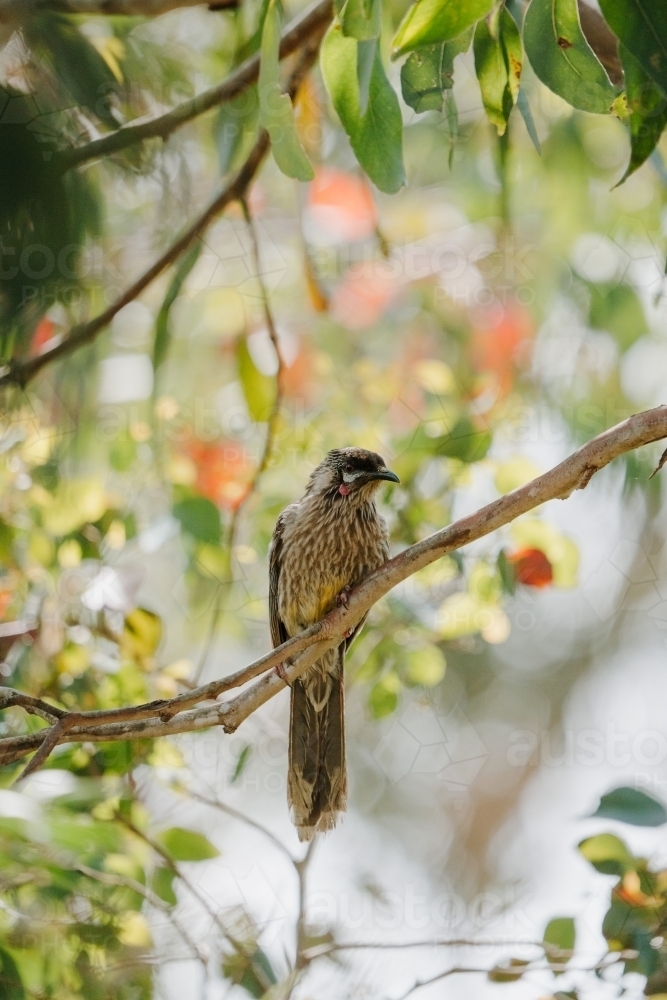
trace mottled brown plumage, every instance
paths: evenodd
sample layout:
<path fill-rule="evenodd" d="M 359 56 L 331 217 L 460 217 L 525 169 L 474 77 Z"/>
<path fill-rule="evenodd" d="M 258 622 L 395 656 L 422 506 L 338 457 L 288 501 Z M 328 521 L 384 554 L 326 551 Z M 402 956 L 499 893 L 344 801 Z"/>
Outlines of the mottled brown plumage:
<path fill-rule="evenodd" d="M 344 593 L 389 558 L 386 524 L 375 506 L 375 493 L 383 480 L 398 481 L 379 455 L 356 447 L 331 451 L 311 475 L 303 499 L 287 507 L 278 518 L 271 545 L 269 603 L 272 641 L 275 647 L 319 620 L 336 605 Z M 300 840 L 310 840 L 315 832 L 332 828 L 346 807 L 347 785 L 345 752 L 343 663 L 345 650 L 363 624 L 363 619 L 343 644 L 327 653 L 292 685 L 290 719 L 288 799 Z"/>

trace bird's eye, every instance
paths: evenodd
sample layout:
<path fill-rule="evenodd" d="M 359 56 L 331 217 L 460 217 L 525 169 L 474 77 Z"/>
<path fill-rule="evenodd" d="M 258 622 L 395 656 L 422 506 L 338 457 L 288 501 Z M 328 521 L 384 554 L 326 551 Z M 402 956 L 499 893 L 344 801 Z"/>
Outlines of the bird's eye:
<path fill-rule="evenodd" d="M 353 471 L 353 467 L 350 463 L 346 463 L 343 468 L 343 471 L 347 473 L 351 473 Z"/>

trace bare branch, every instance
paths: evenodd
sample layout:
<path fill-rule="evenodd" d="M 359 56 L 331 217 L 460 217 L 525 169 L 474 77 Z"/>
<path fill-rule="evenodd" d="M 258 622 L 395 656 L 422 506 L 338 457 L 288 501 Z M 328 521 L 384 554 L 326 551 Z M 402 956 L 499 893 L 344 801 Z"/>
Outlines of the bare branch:
<path fill-rule="evenodd" d="M 667 437 L 667 406 L 661 406 L 633 416 L 596 437 L 548 472 L 406 549 L 367 577 L 350 595 L 347 605 L 336 608 L 318 623 L 236 675 L 254 676 L 285 660 L 285 651 L 299 648 L 282 673 L 288 683 L 292 683 L 329 648 L 341 642 L 344 634 L 358 622 L 379 599 L 404 580 L 441 557 L 487 535 L 550 500 L 567 498 L 574 490 L 585 488 L 595 473 L 623 454 Z M 221 725 L 226 732 L 232 732 L 250 715 L 285 687 L 285 681 L 274 670 L 229 701 L 182 711 L 179 707 L 198 693 L 193 691 L 165 703 L 162 712 L 147 715 L 153 706 L 138 706 L 114 711 L 123 712 L 123 721 L 100 724 L 100 716 L 111 713 L 77 713 L 77 720 L 84 720 L 60 735 L 57 742 L 89 741 L 96 742 L 165 736 Z M 53 732 L 54 726 L 37 733 L 0 739 L 0 763 L 9 763 L 38 748 Z M 211 691 L 220 681 L 199 690 Z M 178 715 L 171 710 L 176 703 Z"/>
<path fill-rule="evenodd" d="M 259 74 L 259 53 L 247 59 L 220 84 L 203 92 L 161 116 L 143 121 L 135 121 L 83 146 L 58 152 L 57 157 L 65 170 L 114 153 L 151 138 L 166 139 L 178 128 L 210 109 L 231 100 L 256 82 Z M 292 21 L 284 31 L 280 46 L 280 58 L 284 58 L 295 52 L 311 39 L 320 37 L 332 18 L 332 0 L 319 0 Z"/>
<path fill-rule="evenodd" d="M 23 388 L 42 368 L 92 342 L 122 308 L 135 299 L 165 270 L 172 264 L 202 235 L 213 220 L 231 203 L 243 198 L 268 152 L 270 143 L 266 131 L 262 130 L 245 162 L 234 177 L 222 190 L 199 217 L 165 252 L 160 258 L 105 310 L 91 321 L 74 328 L 66 339 L 53 348 L 25 361 L 9 362 L 0 378 L 0 386 L 17 385 Z M 320 40 L 318 36 L 309 40 L 300 54 L 299 60 L 291 74 L 285 91 L 294 95 L 316 58 Z"/>

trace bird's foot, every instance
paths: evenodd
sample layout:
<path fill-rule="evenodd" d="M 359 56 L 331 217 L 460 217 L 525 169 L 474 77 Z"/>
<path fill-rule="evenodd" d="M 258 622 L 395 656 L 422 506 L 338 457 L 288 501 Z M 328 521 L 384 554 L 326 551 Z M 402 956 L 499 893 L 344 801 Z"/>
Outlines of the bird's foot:
<path fill-rule="evenodd" d="M 286 673 L 286 663 L 281 663 L 276 665 L 274 669 L 277 675 L 287 686 L 291 686 L 291 683 Z"/>
<path fill-rule="evenodd" d="M 355 631 L 355 627 L 352 627 L 342 634 L 344 639 L 350 638 L 353 635 Z"/>
<path fill-rule="evenodd" d="M 347 611 L 348 607 L 348 603 L 351 591 L 345 587 L 341 591 L 338 595 L 336 601 L 338 607 L 343 606 Z"/>

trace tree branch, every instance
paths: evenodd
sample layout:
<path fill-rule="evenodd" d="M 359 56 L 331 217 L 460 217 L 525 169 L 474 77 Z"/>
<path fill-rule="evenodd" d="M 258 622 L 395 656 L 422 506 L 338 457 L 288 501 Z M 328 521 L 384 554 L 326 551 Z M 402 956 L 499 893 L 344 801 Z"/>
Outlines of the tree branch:
<path fill-rule="evenodd" d="M 0 388 L 7 385 L 17 385 L 23 388 L 42 368 L 92 342 L 122 308 L 135 299 L 165 270 L 179 258 L 205 231 L 212 221 L 231 203 L 243 198 L 270 148 L 270 141 L 266 131 L 262 129 L 248 157 L 235 176 L 214 199 L 194 223 L 124 292 L 105 310 L 91 321 L 73 328 L 70 335 L 53 348 L 27 360 L 10 361 L 0 375 Z M 316 58 L 323 28 L 319 34 L 310 38 L 302 50 L 285 88 L 286 92 L 293 97 Z"/>
<path fill-rule="evenodd" d="M 150 138 L 166 139 L 178 128 L 210 109 L 231 100 L 256 82 L 258 77 L 260 58 L 258 53 L 247 59 L 220 84 L 203 92 L 161 116 L 144 121 L 133 122 L 83 146 L 60 151 L 56 155 L 64 171 L 92 160 L 109 155 Z M 320 37 L 332 18 L 332 0 L 320 0 L 296 17 L 285 29 L 280 43 L 280 58 L 285 58 L 299 49 L 311 39 Z"/>
<path fill-rule="evenodd" d="M 345 633 L 357 623 L 379 599 L 404 580 L 441 557 L 487 535 L 550 500 L 567 498 L 574 490 L 585 488 L 595 473 L 623 454 L 667 437 L 667 406 L 661 406 L 633 416 L 596 437 L 548 472 L 510 493 L 409 547 L 371 574 L 351 593 L 347 605 L 334 609 L 323 620 L 255 662 L 235 676 L 234 684 L 255 676 L 291 656 L 281 673 L 290 684 L 305 672 L 325 651 L 341 642 Z M 162 703 L 162 710 L 156 712 L 153 704 L 114 710 L 122 715 L 122 721 L 100 723 L 101 718 L 114 717 L 112 712 L 77 712 L 77 725 L 58 733 L 57 743 L 86 740 L 95 742 L 166 736 L 220 725 L 230 734 L 250 715 L 285 687 L 285 681 L 273 670 L 228 702 L 203 705 L 182 712 L 181 707 L 205 690 L 209 698 L 216 684 L 229 684 L 231 679 L 223 680 Z M 0 739 L 0 763 L 9 763 L 38 748 L 62 722 L 62 716 L 56 724 L 37 733 Z"/>
<path fill-rule="evenodd" d="M 29 18 L 45 13 L 57 13 L 96 16 L 115 15 L 156 17 L 177 8 L 199 6 L 206 2 L 213 9 L 223 9 L 237 6 L 238 0 L 0 0 L 0 23 L 18 26 Z"/>

